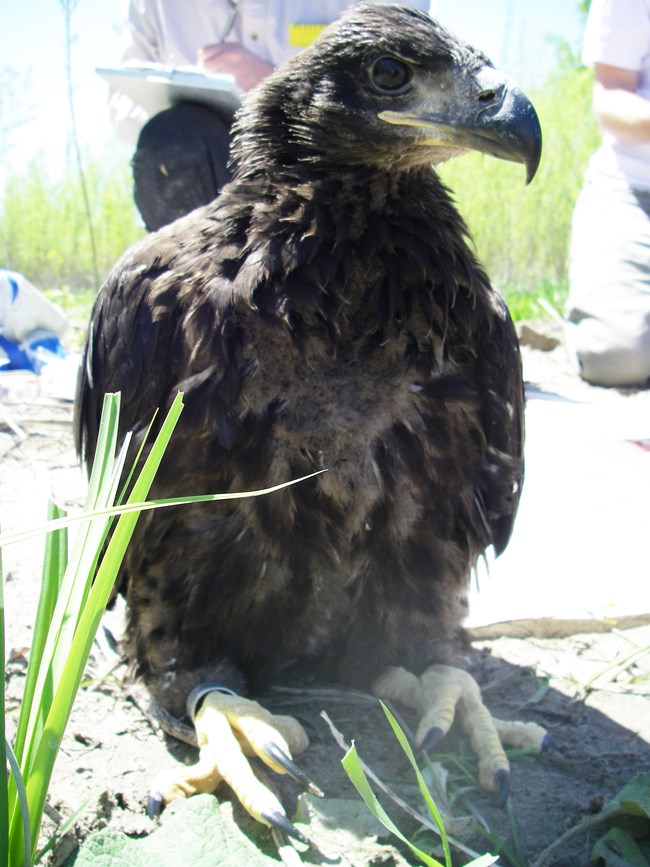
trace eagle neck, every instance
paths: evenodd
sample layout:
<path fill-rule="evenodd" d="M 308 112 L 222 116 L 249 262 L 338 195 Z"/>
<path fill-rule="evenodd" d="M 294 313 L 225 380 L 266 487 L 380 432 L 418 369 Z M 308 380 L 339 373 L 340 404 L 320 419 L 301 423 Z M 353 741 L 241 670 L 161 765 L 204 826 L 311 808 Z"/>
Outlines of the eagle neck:
<path fill-rule="evenodd" d="M 241 187 L 249 184 L 245 253 L 235 283 L 237 295 L 244 295 L 265 319 L 287 327 L 295 344 L 302 346 L 308 335 L 324 331 L 335 348 L 354 343 L 357 335 L 374 335 L 377 343 L 417 329 L 445 333 L 450 320 L 459 317 L 468 321 L 467 310 L 474 307 L 482 274 L 466 241 L 466 229 L 441 181 L 430 168 L 400 172 L 354 171 L 347 169 L 308 179 L 299 172 L 257 176 L 256 180 L 242 178 L 234 184 L 241 199 Z"/>

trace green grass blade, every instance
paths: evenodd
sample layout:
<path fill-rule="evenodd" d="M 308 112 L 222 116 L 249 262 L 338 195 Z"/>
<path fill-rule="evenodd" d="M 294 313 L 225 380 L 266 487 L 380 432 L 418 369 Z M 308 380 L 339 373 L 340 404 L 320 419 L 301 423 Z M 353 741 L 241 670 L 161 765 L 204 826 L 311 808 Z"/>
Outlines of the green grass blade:
<path fill-rule="evenodd" d="M 491 865 L 495 864 L 499 857 L 489 854 L 485 854 L 467 863 L 464 867 L 491 867 Z"/>
<path fill-rule="evenodd" d="M 67 564 L 67 530 L 61 529 L 47 535 L 46 540 L 41 587 L 37 608 L 32 642 L 29 654 L 29 664 L 21 704 L 21 711 L 14 743 L 14 750 L 17 760 L 21 763 L 29 718 L 36 686 L 37 675 L 41 667 L 43 654 L 62 579 Z M 48 505 L 48 521 L 65 517 L 65 512 L 51 502 Z M 52 687 L 51 681 L 46 681 L 44 688 L 49 694 L 51 702 Z"/>
<path fill-rule="evenodd" d="M 47 535 L 45 549 L 41 587 L 38 603 L 28 667 L 22 699 L 17 729 L 14 742 L 14 750 L 17 761 L 21 764 L 30 718 L 38 725 L 39 714 L 43 722 L 51 704 L 53 696 L 53 683 L 50 668 L 43 668 L 43 655 L 67 561 L 67 529 L 60 529 Z M 21 800 L 21 780 L 14 775 L 9 787 L 9 791 L 15 811 L 16 807 L 16 799 Z M 66 513 L 51 502 L 48 506 L 48 519 L 53 520 L 63 518 Z M 45 678 L 41 681 L 38 702 L 34 705 L 39 672 L 45 671 Z M 25 814 L 21 803 L 21 812 L 25 820 Z M 27 851 L 31 851 L 31 844 Z"/>
<path fill-rule="evenodd" d="M 104 398 L 92 470 L 88 485 L 86 501 L 86 507 L 91 510 L 101 497 L 106 478 L 111 476 L 114 461 L 119 417 L 120 397 L 114 394 L 106 394 Z"/>
<path fill-rule="evenodd" d="M 26 867 L 30 867 L 31 861 L 30 853 L 31 849 L 30 830 L 29 811 L 24 783 L 16 757 L 13 752 L 9 743 L 5 739 L 4 743 L 13 779 L 15 783 L 18 795 L 20 812 L 22 823 L 22 827 L 23 839 L 25 843 L 23 850 L 23 860 Z M 6 860 L 0 863 L 7 863 Z"/>
<path fill-rule="evenodd" d="M 66 653 L 90 586 L 95 564 L 110 525 L 110 520 L 85 524 L 78 535 L 75 544 L 75 555 L 70 561 L 77 566 L 65 574 L 59 602 L 60 607 L 56 614 L 56 640 Z M 86 503 L 86 509 L 105 508 L 112 505 L 122 471 L 128 445 L 128 440 L 123 444 L 119 457 L 115 459 L 117 444 L 119 421 L 120 394 L 105 395 L 98 438 L 98 460 L 93 464 Z"/>
<path fill-rule="evenodd" d="M 37 742 L 26 783 L 26 790 L 31 819 L 32 847 L 35 851 L 46 794 L 55 760 L 98 626 L 111 592 L 127 546 L 139 516 L 139 512 L 130 512 L 120 516 L 100 565 L 80 616 L 43 731 Z M 172 405 L 133 488 L 130 499 L 136 501 L 145 500 L 182 408 L 182 399 L 180 394 Z"/>
<path fill-rule="evenodd" d="M 415 773 L 423 799 L 439 830 L 447 867 L 451 865 L 451 855 L 447 836 L 442 817 L 431 795 L 421 774 L 411 747 L 406 736 L 396 720 L 384 703 L 380 702 L 383 710 L 400 745 L 407 757 Z"/>
<path fill-rule="evenodd" d="M 61 826 L 56 829 L 46 844 L 37 853 L 33 863 L 39 863 L 46 853 L 52 850 L 58 843 L 74 826 L 78 818 L 84 814 L 94 800 L 98 797 L 99 793 L 97 791 L 90 794 L 82 803 L 65 821 Z"/>
<path fill-rule="evenodd" d="M 87 523 L 99 517 L 111 517 L 132 512 L 137 512 L 190 504 L 197 504 L 213 502 L 224 500 L 261 497 L 307 480 L 328 471 L 319 470 L 304 476 L 266 488 L 252 491 L 194 495 L 138 502 L 129 501 L 127 504 L 107 507 L 102 509 L 87 510 L 75 515 L 69 515 L 65 518 L 57 519 L 34 528 L 9 534 L 0 534 L 0 548 L 51 532 L 62 527 L 69 527 L 79 523 Z"/>
<path fill-rule="evenodd" d="M 0 548 L 0 684 L 2 688 L 2 701 L 0 705 L 0 833 L 0 864 L 8 863 L 9 804 L 8 797 L 8 785 L 7 776 L 4 771 L 7 765 L 6 734 L 5 702 L 4 698 L 6 693 L 5 684 L 5 628 L 4 605 L 4 575 L 2 565 L 2 552 Z"/>
<path fill-rule="evenodd" d="M 31 706 L 21 707 L 19 727 L 24 727 L 25 733 L 24 739 L 28 746 L 27 754 L 19 756 L 24 777 L 29 777 L 31 770 L 32 748 L 41 735 L 53 695 L 57 687 L 81 609 L 91 581 L 95 562 L 108 529 L 108 519 L 104 522 L 90 522 L 85 524 L 77 536 L 68 568 L 60 581 L 59 590 L 42 651 L 35 673 L 36 683 L 34 693 L 40 698 Z M 91 508 L 110 506 L 110 497 L 118 483 L 114 473 L 119 472 L 120 464 L 114 460 L 119 416 L 119 395 L 106 395 L 104 402 L 98 446 L 97 468 L 93 467 L 86 504 Z M 68 519 L 51 521 L 50 527 L 55 529 Z M 104 451 L 112 451 L 109 460 Z"/>
<path fill-rule="evenodd" d="M 27 676 L 35 679 L 32 701 L 21 704 L 18 726 L 20 733 L 20 767 L 24 778 L 28 781 L 32 772 L 36 747 L 43 735 L 45 724 L 69 650 L 83 600 L 92 579 L 92 570 L 108 526 L 96 526 L 102 522 L 92 522 L 83 526 L 78 534 L 69 566 L 60 582 L 53 611 L 49 617 L 49 626 L 46 632 L 37 665 L 30 660 Z M 119 415 L 119 395 L 106 395 L 104 402 L 99 438 L 97 468 L 93 470 L 89 484 L 90 492 L 86 501 L 92 508 L 110 506 L 110 492 L 116 487 L 114 450 L 116 446 Z M 10 779 L 8 787 L 9 836 L 12 841 L 19 834 L 18 795 L 14 781 Z M 15 863 L 16 851 L 12 842 L 10 851 Z"/>
<path fill-rule="evenodd" d="M 450 849 L 443 819 L 431 795 L 417 764 L 411 747 L 406 736 L 395 718 L 383 702 L 380 702 L 395 735 L 401 747 L 407 756 L 416 776 L 420 790 L 426 805 L 440 831 L 441 839 L 447 867 L 451 867 L 452 862 Z M 496 862 L 498 857 L 488 853 L 467 863 L 464 867 L 488 867 Z"/>
<path fill-rule="evenodd" d="M 371 788 L 360 762 L 354 744 L 343 758 L 342 764 L 351 781 L 374 816 L 392 833 L 402 840 L 423 863 L 435 867 L 451 867 L 452 861 L 448 840 L 442 818 L 432 798 L 418 767 L 411 747 L 403 731 L 386 706 L 381 702 L 384 711 L 396 737 L 416 773 L 420 790 L 439 830 L 445 856 L 445 865 L 443 865 L 432 856 L 422 851 L 403 835 L 384 811 Z M 489 867 L 497 861 L 498 856 L 485 854 L 467 863 L 464 867 Z"/>
<path fill-rule="evenodd" d="M 413 853 L 428 867 L 445 867 L 440 862 L 414 845 L 397 827 L 386 813 L 376 797 L 360 764 L 354 742 L 342 760 L 342 764 L 348 776 L 368 808 L 383 826 L 397 837 L 410 848 Z"/>
<path fill-rule="evenodd" d="M 117 497 L 114 502 L 118 505 L 123 503 L 126 493 L 129 489 L 136 470 L 140 463 L 145 448 L 150 439 L 151 431 L 160 409 L 156 409 L 145 433 L 137 453 L 133 461 L 127 476 Z"/>
<path fill-rule="evenodd" d="M 107 530 L 107 518 L 102 521 L 90 522 L 79 530 L 69 566 L 59 584 L 59 590 L 39 658 L 39 665 L 33 665 L 35 683 L 31 705 L 22 704 L 19 717 L 22 745 L 21 772 L 28 785 L 34 767 L 38 746 L 44 734 L 46 723 L 72 641 L 80 610 L 92 579 L 92 571 Z M 119 479 L 114 476 L 120 467 L 114 456 L 119 416 L 119 395 L 106 395 L 104 402 L 99 438 L 97 468 L 93 467 L 86 504 L 93 508 L 108 506 Z M 18 796 L 15 784 L 11 779 L 8 790 L 10 856 L 12 865 L 18 863 L 18 851 L 22 848 Z M 41 817 L 35 815 L 34 808 L 30 805 L 32 828 L 32 848 L 35 847 Z M 51 560 L 60 559 L 62 555 L 60 551 Z M 30 656 L 29 674 L 33 664 Z"/>

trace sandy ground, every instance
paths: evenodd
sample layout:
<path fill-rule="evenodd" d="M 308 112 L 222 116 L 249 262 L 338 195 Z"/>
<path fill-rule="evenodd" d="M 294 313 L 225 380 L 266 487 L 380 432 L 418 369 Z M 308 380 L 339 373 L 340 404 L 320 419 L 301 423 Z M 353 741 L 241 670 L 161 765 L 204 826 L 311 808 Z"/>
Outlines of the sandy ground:
<path fill-rule="evenodd" d="M 478 815 L 518 856 L 501 855 L 499 864 L 589 865 L 591 848 L 602 827 L 576 833 L 542 859 L 542 854 L 566 832 L 599 815 L 602 806 L 636 775 L 650 770 L 650 609 L 646 539 L 650 420 L 650 392 L 626 395 L 589 388 L 573 374 L 561 345 L 546 352 L 524 346 L 526 376 L 529 382 L 529 483 L 512 549 L 482 580 L 471 621 L 474 639 L 467 661 L 495 715 L 533 720 L 548 728 L 557 747 L 534 760 L 514 759 L 509 809 L 500 810 L 474 786 L 449 782 L 450 791 L 464 790 L 453 805 L 456 816 Z M 88 805 L 73 830 L 46 859 L 51 865 L 73 864 L 80 843 L 107 825 L 138 839 L 156 828 L 143 810 L 149 783 L 155 771 L 176 761 L 192 762 L 194 751 L 157 733 L 122 688 L 123 666 L 103 640 L 93 648 L 85 686 L 79 694 L 52 780 L 43 840 L 85 801 Z M 71 444 L 71 403 L 47 395 L 58 388 L 27 376 L 4 374 L 0 382 L 0 518 L 5 533 L 41 522 L 48 497 L 73 510 L 84 500 L 84 481 Z M 377 704 L 363 696 L 300 689 L 298 693 L 273 693 L 266 703 L 293 711 L 307 726 L 312 743 L 300 763 L 331 800 L 356 797 L 339 766 L 342 753 L 320 713 L 325 709 L 347 741 L 355 740 L 360 753 L 376 773 L 416 807 L 420 800 Z M 7 706 L 11 733 L 24 682 L 41 565 L 42 543 L 31 541 L 4 550 L 8 666 Z M 412 863 L 384 844 L 342 850 L 342 830 L 330 827 L 313 835 L 321 853 L 312 853 L 309 863 L 347 864 Z M 482 851 L 495 849 L 475 832 L 459 830 L 468 845 Z M 122 620 L 119 608 L 106 617 L 106 630 L 119 640 Z M 291 815 L 298 791 L 290 782 L 279 787 Z M 413 830 L 413 822 L 394 807 L 389 810 L 400 826 Z M 247 835 L 256 834 L 235 806 L 235 818 Z M 459 755 L 467 746 L 452 739 L 442 747 Z M 261 845 L 274 851 L 269 836 L 262 834 Z"/>

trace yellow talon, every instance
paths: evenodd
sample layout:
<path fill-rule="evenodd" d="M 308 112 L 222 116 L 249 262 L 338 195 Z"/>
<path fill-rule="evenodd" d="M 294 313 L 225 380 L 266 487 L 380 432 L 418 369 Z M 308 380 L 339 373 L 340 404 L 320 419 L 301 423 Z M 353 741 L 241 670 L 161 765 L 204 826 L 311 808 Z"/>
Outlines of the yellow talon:
<path fill-rule="evenodd" d="M 375 683 L 373 689 L 378 696 L 401 703 L 417 711 L 420 719 L 415 738 L 416 746 L 421 746 L 433 730 L 442 737 L 447 733 L 455 717 L 469 738 L 479 763 L 479 780 L 482 787 L 489 792 L 499 791 L 501 795 L 507 794 L 507 777 L 509 773 L 509 763 L 502 745 L 523 747 L 540 751 L 546 734 L 545 730 L 534 723 L 495 720 L 484 705 L 478 684 L 466 671 L 452 667 L 434 664 L 418 677 L 400 667 L 389 668 Z"/>
<path fill-rule="evenodd" d="M 207 793 L 215 790 L 223 779 L 215 766 L 209 749 L 201 749 L 198 762 L 194 765 L 166 769 L 158 773 L 152 784 L 151 789 L 160 799 L 163 804 L 198 793 Z"/>
<path fill-rule="evenodd" d="M 269 759 L 264 750 L 265 745 L 270 742 L 275 742 L 289 756 L 303 752 L 309 745 L 308 738 L 302 726 L 292 717 L 272 714 L 257 702 L 244 698 L 214 691 L 207 694 L 199 711 L 196 716 L 195 723 L 207 703 L 225 715 L 246 755 L 257 755 L 279 773 L 285 773 L 284 769 Z"/>
<path fill-rule="evenodd" d="M 511 747 L 541 752 L 548 737 L 546 730 L 541 726 L 533 722 L 527 722 L 504 720 L 492 717 L 502 743 Z"/>
<path fill-rule="evenodd" d="M 286 819 L 282 805 L 275 795 L 256 778 L 245 755 L 257 756 L 276 772 L 284 774 L 288 772 L 286 765 L 292 766 L 291 755 L 306 749 L 309 740 L 301 725 L 291 717 L 273 715 L 256 702 L 212 690 L 205 695 L 194 719 L 199 749 L 199 761 L 191 767 L 183 767 L 162 771 L 152 785 L 154 806 L 197 793 L 214 791 L 222 780 L 227 782 L 242 805 L 252 817 L 266 825 L 281 826 L 288 834 L 295 830 Z M 273 754 L 279 755 L 285 766 L 276 760 Z"/>

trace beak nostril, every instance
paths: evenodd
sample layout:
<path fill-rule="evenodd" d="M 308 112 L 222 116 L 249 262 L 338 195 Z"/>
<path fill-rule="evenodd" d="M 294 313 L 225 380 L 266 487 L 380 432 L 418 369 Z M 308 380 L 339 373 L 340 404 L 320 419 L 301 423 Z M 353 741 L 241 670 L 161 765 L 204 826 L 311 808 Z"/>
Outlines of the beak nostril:
<path fill-rule="evenodd" d="M 486 90 L 479 94 L 478 99 L 481 102 L 486 103 L 494 101 L 496 99 L 497 95 L 496 91 L 492 90 Z"/>

